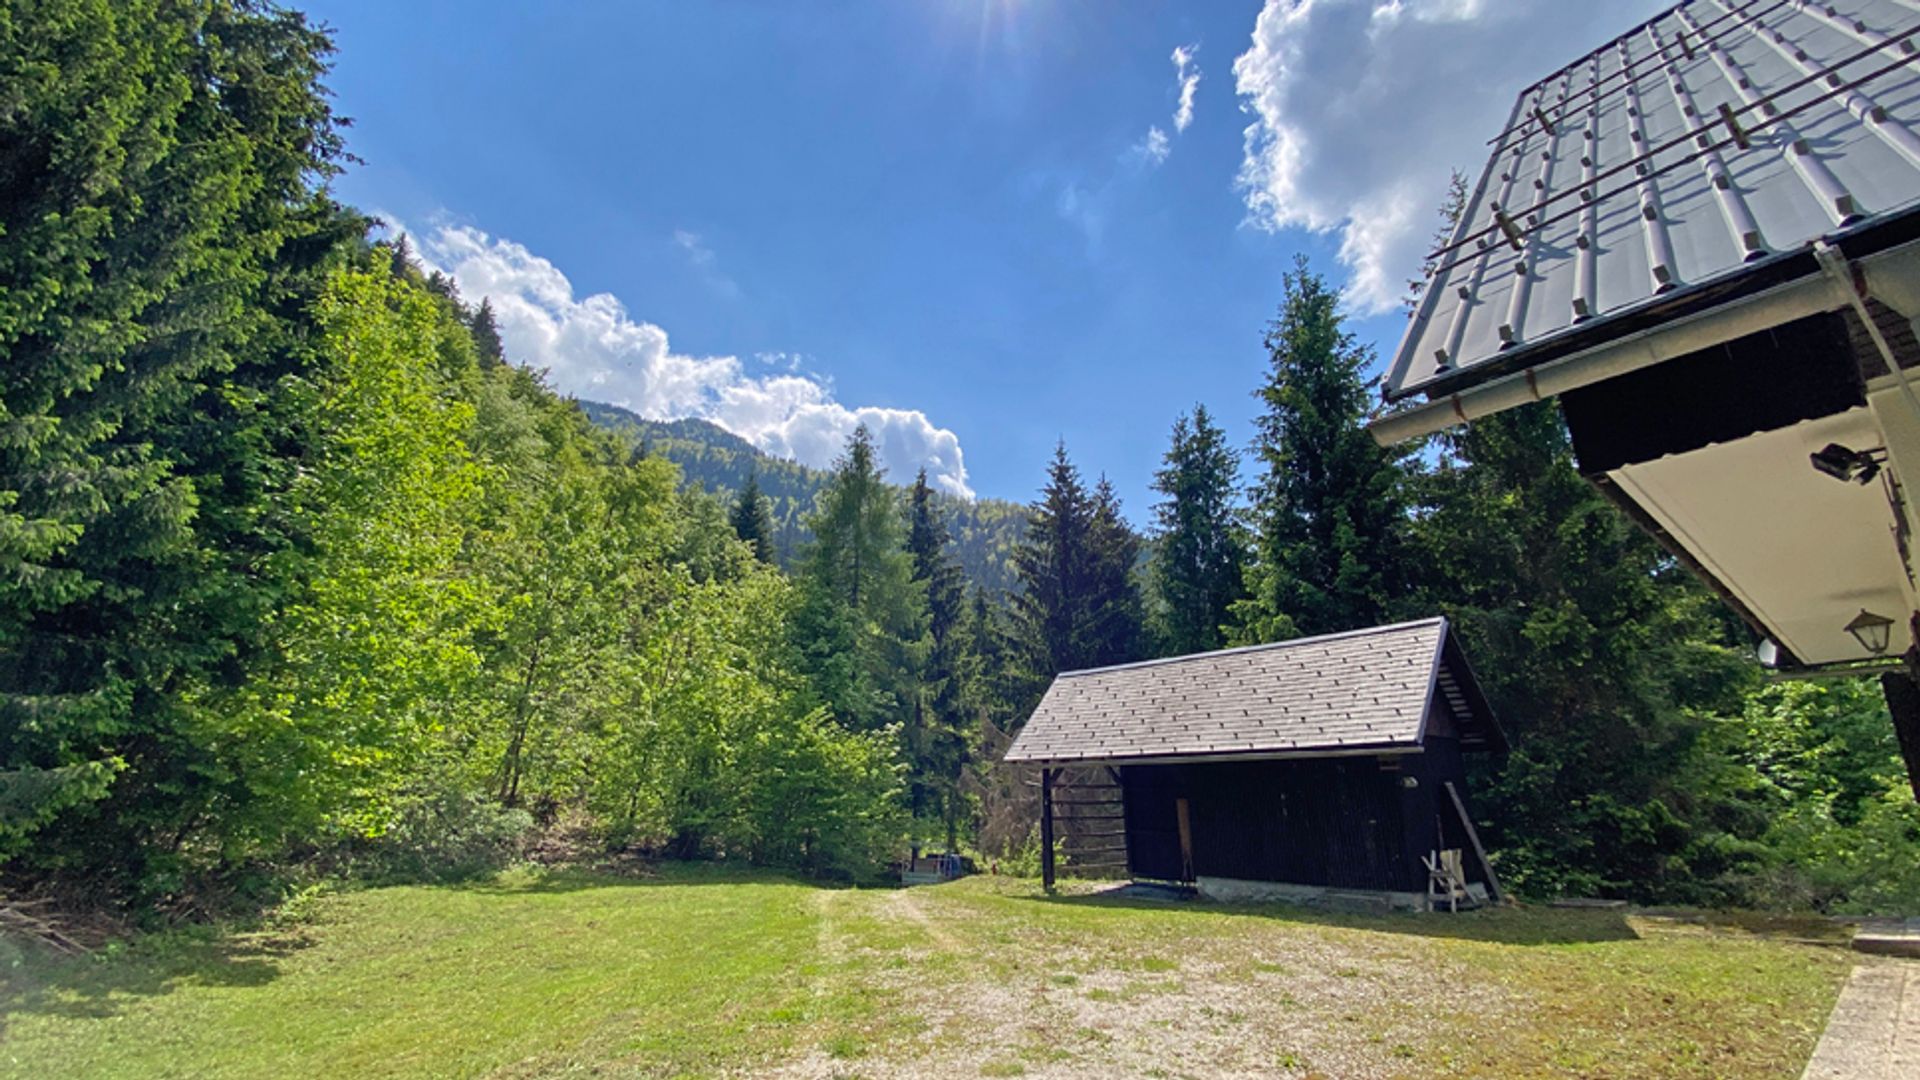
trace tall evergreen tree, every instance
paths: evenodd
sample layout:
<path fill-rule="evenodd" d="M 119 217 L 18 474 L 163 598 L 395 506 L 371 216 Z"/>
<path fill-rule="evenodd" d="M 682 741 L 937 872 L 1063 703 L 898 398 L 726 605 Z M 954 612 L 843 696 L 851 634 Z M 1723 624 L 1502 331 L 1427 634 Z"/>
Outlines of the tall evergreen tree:
<path fill-rule="evenodd" d="M 93 864 L 108 888 L 172 861 L 225 795 L 246 786 L 207 745 L 194 740 L 186 694 L 239 678 L 298 562 L 280 555 L 303 545 L 277 506 L 296 474 L 308 402 L 297 389 L 311 324 L 306 308 L 365 227 L 316 186 L 335 172 L 344 147 L 320 83 L 332 43 L 298 14 L 240 0 L 106 4 L 59 1 L 11 9 L 0 21 L 0 274 L 0 615 L 0 860 L 21 851 L 40 868 Z"/>
<path fill-rule="evenodd" d="M 930 642 L 917 699 L 917 744 L 908 748 L 912 807 L 917 818 L 937 812 L 950 847 L 956 845 L 962 812 L 960 782 L 967 758 L 969 735 L 966 676 L 967 608 L 963 577 L 951 550 L 951 537 L 937 507 L 923 467 L 909 493 L 909 527 L 906 547 L 913 560 L 913 580 L 924 589 Z"/>
<path fill-rule="evenodd" d="M 1135 660 L 1139 631 L 1139 600 L 1131 569 L 1139 544 L 1120 518 L 1117 500 L 1105 480 L 1089 494 L 1062 443 L 1057 446 L 1041 498 L 1033 505 L 1028 529 L 1012 557 L 1022 588 L 1012 597 L 1011 632 L 1019 651 L 1020 686 L 1010 688 L 1018 700 L 1014 711 L 1024 714 L 1057 672 Z"/>
<path fill-rule="evenodd" d="M 1429 241 L 1429 252 L 1436 252 L 1448 246 L 1451 241 L 1460 217 L 1464 212 L 1469 192 L 1468 178 L 1461 170 L 1455 168 L 1450 175 L 1447 192 L 1438 211 L 1439 222 Z M 1438 270 L 1441 261 L 1430 254 L 1423 262 L 1420 277 L 1408 280 L 1403 305 L 1410 318 L 1415 313 L 1428 285 Z"/>
<path fill-rule="evenodd" d="M 760 489 L 757 472 L 750 472 L 746 482 L 738 494 L 729 519 L 737 536 L 752 546 L 756 557 L 763 563 L 772 565 L 776 559 L 774 540 L 775 527 L 769 502 Z"/>
<path fill-rule="evenodd" d="M 1491 843 L 1505 851 L 1504 874 L 1543 893 L 1567 890 L 1651 897 L 1725 871 L 1728 852 L 1696 832 L 1701 794 L 1682 767 L 1711 710 L 1736 711 L 1742 659 L 1728 645 L 1739 633 L 1708 593 L 1577 474 L 1564 424 L 1552 403 L 1538 403 L 1485 418 L 1446 434 L 1438 467 L 1422 484 L 1424 508 L 1409 556 L 1421 568 L 1423 608 L 1451 615 L 1513 746 L 1513 754 L 1487 791 Z"/>
<path fill-rule="evenodd" d="M 496 316 L 489 297 L 483 297 L 479 307 L 474 311 L 469 324 L 478 357 L 483 366 L 501 364 L 505 362 L 504 347 L 498 328 Z"/>
<path fill-rule="evenodd" d="M 1362 427 L 1369 413 L 1366 373 L 1375 356 L 1345 329 L 1336 294 L 1301 258 L 1283 280 L 1284 300 L 1265 340 L 1271 356 L 1267 383 L 1256 393 L 1267 409 L 1259 419 L 1256 453 L 1263 470 L 1253 494 L 1254 558 L 1247 571 L 1248 598 L 1235 604 L 1234 641 L 1245 644 L 1358 628 L 1386 621 L 1403 591 L 1403 553 L 1407 522 L 1405 449 L 1383 450 Z"/>
<path fill-rule="evenodd" d="M 1156 472 L 1153 486 L 1164 498 L 1154 509 L 1157 532 L 1150 570 L 1154 607 L 1152 620 L 1157 648 L 1166 656 L 1213 650 L 1223 645 L 1232 603 L 1244 597 L 1245 533 L 1238 511 L 1238 456 L 1203 405 L 1196 405 L 1191 415 L 1177 417 L 1162 468 Z"/>
<path fill-rule="evenodd" d="M 393 241 L 386 245 L 389 259 L 389 270 L 392 276 L 399 279 L 408 280 L 416 278 L 418 274 L 418 267 L 415 262 L 409 237 L 404 233 L 400 233 Z"/>
<path fill-rule="evenodd" d="M 1089 545 L 1091 549 L 1092 589 L 1089 606 L 1096 666 L 1127 662 L 1141 658 L 1144 642 L 1143 607 L 1137 574 L 1142 542 L 1125 521 L 1117 493 L 1108 478 L 1102 474 L 1093 492 Z"/>
<path fill-rule="evenodd" d="M 810 521 L 813 538 L 801 561 L 803 602 L 797 622 L 797 638 L 818 692 L 842 722 L 861 729 L 905 720 L 925 629 L 925 602 L 912 580 L 912 559 L 903 547 L 901 509 L 876 460 L 873 438 L 863 424 L 853 432 Z"/>

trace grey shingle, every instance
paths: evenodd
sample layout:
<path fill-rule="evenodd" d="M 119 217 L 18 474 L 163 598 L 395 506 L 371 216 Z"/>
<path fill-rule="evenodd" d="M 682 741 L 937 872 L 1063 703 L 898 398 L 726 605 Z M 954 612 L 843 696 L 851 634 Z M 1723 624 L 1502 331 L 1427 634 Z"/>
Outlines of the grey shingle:
<path fill-rule="evenodd" d="M 1404 748 L 1418 744 L 1446 633 L 1445 619 L 1438 618 L 1354 632 L 1059 675 L 1005 756 L 1008 762 L 1107 761 L 1202 755 L 1326 751 L 1357 747 Z"/>

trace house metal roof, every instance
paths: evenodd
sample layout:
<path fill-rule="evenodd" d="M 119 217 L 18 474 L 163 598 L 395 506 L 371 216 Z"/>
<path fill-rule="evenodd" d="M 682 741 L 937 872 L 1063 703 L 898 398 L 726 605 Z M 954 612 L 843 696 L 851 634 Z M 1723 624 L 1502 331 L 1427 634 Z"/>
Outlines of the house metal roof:
<path fill-rule="evenodd" d="M 1631 329 L 1635 315 L 1680 313 L 1690 299 L 1710 303 L 1737 290 L 1740 281 L 1803 262 L 1811 242 L 1859 233 L 1920 205 L 1920 0 L 1688 0 L 1523 90 L 1446 248 L 1388 374 L 1388 399 L 1454 391 Z"/>
<path fill-rule="evenodd" d="M 1059 674 L 1004 758 L 1007 762 L 1052 764 L 1297 756 L 1414 750 L 1424 742 L 1430 717 L 1437 711 L 1470 749 L 1501 742 L 1498 728 L 1442 617 L 1426 620 L 1259 646 Z"/>

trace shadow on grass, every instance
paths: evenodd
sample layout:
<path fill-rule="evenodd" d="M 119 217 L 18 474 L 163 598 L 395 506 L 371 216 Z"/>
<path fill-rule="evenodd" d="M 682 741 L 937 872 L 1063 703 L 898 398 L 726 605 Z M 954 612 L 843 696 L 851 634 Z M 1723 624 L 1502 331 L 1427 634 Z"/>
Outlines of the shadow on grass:
<path fill-rule="evenodd" d="M 315 941 L 303 928 L 267 931 L 204 924 L 181 930 L 143 935 L 88 956 L 65 956 L 17 938 L 0 937 L 0 1040 L 5 1038 L 9 1017 L 43 1015 L 80 1019 L 114 1017 L 136 1002 L 193 986 L 256 987 L 268 985 L 282 974 L 282 960 Z M 523 868 L 466 880 L 445 882 L 387 882 L 348 886 L 347 891 L 409 888 L 468 893 L 505 898 L 609 889 L 637 889 L 670 886 L 750 886 L 851 887 L 844 883 L 818 882 L 795 875 L 727 863 L 635 861 L 605 868 Z"/>
<path fill-rule="evenodd" d="M 1029 895 L 1018 899 L 1045 904 L 1080 908 L 1129 909 L 1260 919 L 1302 925 L 1525 946 L 1585 944 L 1638 939 L 1640 935 L 1621 911 L 1497 907 L 1458 913 L 1370 913 L 1288 904 L 1229 904 L 1198 900 L 1167 901 L 1118 895 L 1118 889 L 1079 895 Z"/>
<path fill-rule="evenodd" d="M 136 1000 L 163 995 L 186 986 L 262 987 L 280 976 L 282 960 L 310 943 L 302 934 L 285 932 L 227 933 L 207 928 L 146 937 L 119 952 L 84 956 L 55 955 L 34 944 L 8 940 L 0 953 L 0 1040 L 4 1039 L 9 1019 L 31 1013 L 77 1019 L 114 1018 Z"/>
<path fill-rule="evenodd" d="M 34 1014 L 84 1019 L 115 1017 L 133 1002 L 192 986 L 255 987 L 270 983 L 281 975 L 281 960 L 313 942 L 303 930 L 257 931 L 216 926 L 199 926 L 188 929 L 145 935 L 91 956 L 65 956 L 17 938 L 0 937 L 0 1039 L 5 1037 L 9 1017 Z M 607 868 L 521 869 L 458 882 L 394 882 L 359 886 L 354 889 L 415 888 L 463 892 L 502 897 L 574 893 L 590 890 L 689 886 L 850 888 L 852 883 L 825 882 L 740 864 L 667 861 L 625 864 Z"/>
<path fill-rule="evenodd" d="M 553 867 L 531 871 L 511 871 L 493 876 L 438 886 L 486 895 L 527 895 L 560 894 L 599 889 L 680 886 L 787 886 L 832 889 L 867 887 L 887 887 L 887 883 L 838 881 L 807 877 L 795 872 L 736 863 L 664 860 L 624 864 L 608 868 Z"/>

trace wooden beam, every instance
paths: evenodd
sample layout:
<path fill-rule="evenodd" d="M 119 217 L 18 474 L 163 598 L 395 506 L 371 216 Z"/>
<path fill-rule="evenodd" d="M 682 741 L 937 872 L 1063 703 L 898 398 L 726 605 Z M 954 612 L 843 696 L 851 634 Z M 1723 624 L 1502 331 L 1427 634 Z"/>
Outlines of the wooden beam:
<path fill-rule="evenodd" d="M 1915 798 L 1920 802 L 1920 685 L 1912 674 L 1914 657 L 1910 654 L 1908 668 L 1884 672 L 1881 676 L 1882 689 Z"/>
<path fill-rule="evenodd" d="M 1464 828 L 1470 843 L 1487 877 L 1490 896 L 1496 902 L 1502 902 L 1504 897 L 1494 869 L 1488 858 L 1462 800 L 1453 782 L 1448 779 L 1443 785 Z"/>
<path fill-rule="evenodd" d="M 1048 893 L 1054 892 L 1056 876 L 1054 841 L 1053 796 L 1055 769 L 1043 767 L 1041 777 L 1042 812 L 1041 819 L 1041 856 L 1043 887 Z"/>
<path fill-rule="evenodd" d="M 1183 881 L 1195 881 L 1189 800 L 1180 796 L 1175 802 L 1178 835 L 1182 862 Z"/>

